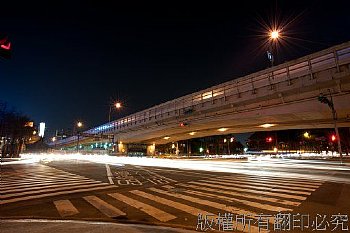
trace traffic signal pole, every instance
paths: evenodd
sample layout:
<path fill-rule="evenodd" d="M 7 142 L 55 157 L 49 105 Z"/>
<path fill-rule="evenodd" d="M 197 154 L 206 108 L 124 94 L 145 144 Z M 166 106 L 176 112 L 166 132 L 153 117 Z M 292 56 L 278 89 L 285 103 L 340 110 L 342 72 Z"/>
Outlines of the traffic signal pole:
<path fill-rule="evenodd" d="M 333 118 L 334 123 L 334 127 L 336 132 L 337 141 L 338 145 L 338 152 L 340 156 L 340 161 L 342 165 L 343 161 L 342 154 L 341 142 L 339 132 L 337 125 L 337 115 L 336 111 L 334 107 L 332 95 L 330 90 L 328 88 L 329 94 L 330 92 L 331 102 L 331 106 Z"/>
<path fill-rule="evenodd" d="M 332 111 L 333 120 L 334 124 L 334 128 L 335 128 L 338 146 L 338 152 L 340 156 L 340 161 L 342 165 L 343 161 L 342 154 L 341 141 L 337 125 L 337 114 L 335 109 L 334 106 L 331 90 L 329 88 L 328 91 L 330 95 L 330 100 L 325 96 L 321 93 L 318 99 L 321 103 L 327 104 Z"/>

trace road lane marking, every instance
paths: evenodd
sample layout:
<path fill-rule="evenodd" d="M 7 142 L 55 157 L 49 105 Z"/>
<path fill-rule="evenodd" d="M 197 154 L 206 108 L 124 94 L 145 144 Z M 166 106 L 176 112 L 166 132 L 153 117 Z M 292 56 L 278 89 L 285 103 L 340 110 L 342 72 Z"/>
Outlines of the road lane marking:
<path fill-rule="evenodd" d="M 95 196 L 86 196 L 82 198 L 92 205 L 102 213 L 107 216 L 113 218 L 113 217 L 124 216 L 127 214 L 117 208 L 106 202 Z"/>
<path fill-rule="evenodd" d="M 273 196 L 291 199 L 302 200 L 306 200 L 306 197 L 304 196 L 291 195 L 289 194 L 276 193 L 269 191 L 263 191 L 253 190 L 243 189 L 231 187 L 220 185 L 211 184 L 203 182 L 199 182 L 192 181 L 187 183 L 201 185 L 207 186 L 215 188 L 223 189 L 236 191 L 240 191 L 246 193 L 253 193 L 263 195 Z"/>
<path fill-rule="evenodd" d="M 242 184 L 248 184 L 261 185 L 270 187 L 274 187 L 287 186 L 289 190 L 290 189 L 297 190 L 312 191 L 310 192 L 316 191 L 316 189 L 320 186 L 315 186 L 315 188 L 298 187 L 294 187 L 289 184 L 278 182 L 271 182 L 269 183 L 265 181 L 243 181 L 236 179 L 235 180 L 231 179 L 216 178 L 212 178 L 207 180 L 212 180 L 224 182 L 232 182 Z"/>
<path fill-rule="evenodd" d="M 206 214 L 210 214 L 209 212 L 183 204 L 179 202 L 172 201 L 158 196 L 152 194 L 137 190 L 132 190 L 130 192 L 141 197 L 146 198 L 153 201 L 166 205 L 179 210 L 190 214 L 196 216 L 200 213 Z"/>
<path fill-rule="evenodd" d="M 309 192 L 292 190 L 275 188 L 276 187 L 267 187 L 263 185 L 259 186 L 255 185 L 248 185 L 238 184 L 233 181 L 229 182 L 228 181 L 224 181 L 219 183 L 231 186 L 247 189 L 266 190 L 276 192 L 288 193 L 306 195 L 308 196 L 312 194 Z M 213 184 L 217 184 L 220 182 L 218 181 L 202 180 L 199 182 L 203 182 Z"/>
<path fill-rule="evenodd" d="M 140 202 L 136 200 L 123 195 L 118 193 L 110 193 L 112 194 L 107 194 L 114 198 L 127 204 L 138 209 L 147 214 L 157 219 L 162 222 L 166 222 L 174 219 L 178 217 L 163 211 L 159 209 L 144 203 Z"/>
<path fill-rule="evenodd" d="M 154 172 L 139 166 L 134 166 L 139 169 L 155 176 L 156 177 L 167 180 L 171 182 L 177 182 L 177 181 L 172 179 L 158 174 Z"/>
<path fill-rule="evenodd" d="M 106 184 L 88 184 L 86 185 L 74 185 L 71 187 L 63 187 L 55 188 L 51 189 L 51 188 L 46 190 L 44 189 L 33 191 L 28 191 L 19 193 L 3 195 L 1 197 L 4 199 L 12 197 L 15 197 L 27 195 L 39 194 L 45 192 L 51 192 L 68 190 L 76 188 L 88 188 L 96 186 L 107 186 L 111 187 L 110 185 Z M 114 187 L 116 186 L 111 186 Z"/>
<path fill-rule="evenodd" d="M 109 189 L 110 188 L 115 188 L 112 186 L 108 186 L 110 187 L 100 187 L 88 188 L 72 190 L 55 192 L 53 193 L 49 193 L 32 196 L 28 196 L 16 198 L 5 200 L 0 200 L 0 204 L 6 204 L 16 202 L 29 200 L 42 198 L 46 197 L 50 197 L 54 196 L 63 195 L 76 193 L 93 191 Z"/>
<path fill-rule="evenodd" d="M 174 194 L 168 192 L 160 189 L 154 188 L 147 188 L 150 190 L 154 192 L 160 193 L 174 198 L 177 198 L 203 205 L 208 206 L 212 208 L 223 210 L 230 213 L 238 215 L 248 215 L 253 219 L 257 219 L 258 214 L 251 211 L 246 210 L 225 205 L 224 204 L 206 200 L 194 197 L 181 194 L 178 193 Z M 250 231 L 247 229 L 243 232 L 259 232 L 259 228 L 251 225 Z"/>
<path fill-rule="evenodd" d="M 108 164 L 105 164 L 106 168 L 107 176 L 108 179 L 110 184 L 114 184 L 114 183 L 112 178 L 113 176 L 111 172 L 110 168 Z"/>
<path fill-rule="evenodd" d="M 61 217 L 65 217 L 75 215 L 79 213 L 79 212 L 69 200 L 57 200 L 59 201 L 54 201 L 54 204 Z"/>
<path fill-rule="evenodd" d="M 179 184 L 175 184 L 182 187 L 183 187 L 195 189 L 204 191 L 215 192 L 220 192 L 220 193 L 238 197 L 248 198 L 257 200 L 262 201 L 266 201 L 274 203 L 276 203 L 289 206 L 298 206 L 302 203 L 298 202 L 292 201 L 281 199 L 280 199 L 269 197 L 254 195 L 236 192 L 234 191 L 229 191 L 221 190 L 205 187 L 193 185 Z"/>

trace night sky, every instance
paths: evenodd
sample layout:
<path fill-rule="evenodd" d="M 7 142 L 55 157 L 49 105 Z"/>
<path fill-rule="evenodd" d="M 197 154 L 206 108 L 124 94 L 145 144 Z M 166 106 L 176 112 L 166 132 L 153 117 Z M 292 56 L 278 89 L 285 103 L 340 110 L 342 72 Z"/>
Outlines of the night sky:
<path fill-rule="evenodd" d="M 104 123 L 108 120 L 109 105 L 112 99 L 120 99 L 125 107 L 118 114 L 124 116 L 152 106 L 268 67 L 266 52 L 263 46 L 267 33 L 263 25 L 276 21 L 286 26 L 281 32 L 284 41 L 278 45 L 276 57 L 278 63 L 294 59 L 350 40 L 350 0 L 332 1 L 274 1 L 224 1 L 228 4 L 218 4 L 219 1 L 198 1 L 194 3 L 175 1 L 165 1 L 161 4 L 139 3 L 132 1 L 128 4 L 112 1 L 108 4 L 97 1 L 83 1 L 79 3 L 60 1 L 56 5 L 50 1 L 41 2 L 29 1 L 25 4 L 21 2 L 1 3 L 0 24 L 0 33 L 6 33 L 12 42 L 13 56 L 11 60 L 0 59 L 0 99 L 38 122 L 45 121 L 51 134 L 55 129 L 72 128 L 77 119 L 83 121 L 86 129 Z"/>

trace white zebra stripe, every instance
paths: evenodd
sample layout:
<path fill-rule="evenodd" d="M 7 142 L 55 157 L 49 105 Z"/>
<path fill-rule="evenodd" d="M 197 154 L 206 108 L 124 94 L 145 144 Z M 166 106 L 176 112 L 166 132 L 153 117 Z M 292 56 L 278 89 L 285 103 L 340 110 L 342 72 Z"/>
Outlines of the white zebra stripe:
<path fill-rule="evenodd" d="M 95 196 L 85 196 L 84 199 L 96 208 L 105 215 L 109 217 L 115 217 L 127 215 L 124 212 L 106 202 Z"/>
<path fill-rule="evenodd" d="M 42 193 L 44 189 L 49 189 L 57 187 L 62 187 L 75 186 L 79 187 L 79 185 L 84 184 L 95 184 L 99 182 L 91 181 L 76 181 L 74 182 L 70 181 L 72 182 L 62 183 L 48 184 L 44 184 L 33 187 L 26 187 L 14 189 L 7 189 L 6 191 L 2 189 L 1 188 L 1 193 L 2 193 L 1 197 L 6 196 L 2 194 L 10 193 L 19 192 L 18 194 L 20 194 L 27 191 L 33 190 L 41 190 Z M 45 187 L 42 187 L 43 186 Z"/>
<path fill-rule="evenodd" d="M 208 186 L 210 187 L 223 189 L 236 191 L 240 191 L 246 193 L 251 193 L 263 195 L 273 196 L 277 197 L 293 199 L 300 200 L 306 200 L 306 197 L 302 196 L 292 195 L 288 194 L 276 193 L 268 191 L 264 191 L 252 190 L 236 188 L 219 185 L 211 184 L 203 182 L 197 182 L 193 181 L 188 183 L 192 184 Z"/>
<path fill-rule="evenodd" d="M 288 184 L 279 182 L 270 182 L 254 180 L 255 181 L 246 180 L 248 181 L 243 181 L 236 179 L 235 180 L 231 179 L 216 178 L 212 178 L 207 180 L 211 180 L 225 182 L 231 182 L 241 184 L 248 184 L 253 185 L 251 184 L 265 186 L 270 187 L 274 187 L 278 186 L 283 187 L 287 186 L 288 189 L 297 190 L 311 191 L 312 192 L 316 190 L 319 186 L 314 186 L 314 188 L 301 187 L 299 186 L 293 187 L 289 186 L 292 184 Z"/>
<path fill-rule="evenodd" d="M 179 184 L 175 184 L 182 187 L 185 187 L 200 190 L 212 192 L 220 192 L 220 193 L 238 197 L 248 198 L 257 200 L 262 201 L 266 201 L 274 203 L 276 203 L 289 206 L 299 206 L 300 204 L 300 202 L 291 201 L 282 199 L 273 198 L 264 196 L 254 195 L 236 192 L 234 191 L 230 191 L 220 190 L 212 188 L 205 187 L 193 185 Z"/>
<path fill-rule="evenodd" d="M 110 193 L 112 194 L 107 194 L 114 198 L 127 204 L 138 209 L 143 212 L 157 219 L 162 222 L 166 222 L 174 219 L 177 218 L 177 217 L 173 215 L 154 207 L 147 204 L 143 203 L 131 198 L 118 193 Z"/>
<path fill-rule="evenodd" d="M 232 187 L 232 186 L 246 189 L 250 189 L 265 190 L 271 191 L 278 193 L 278 192 L 287 193 L 297 194 L 306 195 L 311 195 L 311 193 L 309 192 L 292 190 L 275 188 L 273 187 L 266 187 L 263 185 L 259 186 L 253 185 L 255 186 L 249 185 L 238 184 L 233 181 L 232 182 L 224 181 L 219 183 L 224 185 Z M 199 182 L 203 182 L 213 184 L 218 184 L 219 182 L 220 181 L 202 180 Z"/>
<path fill-rule="evenodd" d="M 66 217 L 78 214 L 79 212 L 69 200 L 57 200 L 59 201 L 54 201 L 54 204 L 61 217 Z"/>
<path fill-rule="evenodd" d="M 93 191 L 109 189 L 109 188 L 113 188 L 110 186 L 108 187 L 97 187 L 80 189 L 63 191 L 56 192 L 50 193 L 41 194 L 33 196 L 26 196 L 12 199 L 4 200 L 0 200 L 0 204 L 5 204 L 17 202 L 22 201 L 37 199 L 46 197 L 50 197 L 59 195 L 63 195 L 76 193 Z"/>
<path fill-rule="evenodd" d="M 190 214 L 196 216 L 200 213 L 206 214 L 210 214 L 210 213 L 194 207 L 190 206 L 177 202 L 166 199 L 152 194 L 146 193 L 142 191 L 136 190 L 135 190 L 130 191 L 130 192 L 141 197 L 146 198 L 153 201 L 166 205 L 179 210 Z"/>
<path fill-rule="evenodd" d="M 172 194 L 166 191 L 160 189 L 154 188 L 149 188 L 149 190 L 169 196 L 175 198 L 177 198 L 189 201 L 195 203 L 211 207 L 212 208 L 220 209 L 233 214 L 242 215 L 250 215 L 252 219 L 258 219 L 255 217 L 258 214 L 251 211 L 246 210 L 225 205 L 224 204 L 211 201 L 205 200 L 190 196 L 181 194 Z M 251 227 L 249 232 L 259 232 L 259 231 L 258 227 L 252 226 Z M 244 232 L 247 232 L 248 229 L 245 229 Z"/>
<path fill-rule="evenodd" d="M 6 198 L 22 196 L 27 195 L 39 194 L 44 192 L 48 192 L 65 191 L 65 190 L 69 191 L 71 189 L 80 188 L 90 188 L 98 186 L 106 186 L 106 184 L 89 184 L 85 185 L 75 185 L 71 187 L 62 187 L 58 188 L 48 189 L 47 190 L 43 189 L 35 191 L 29 191 L 18 193 L 3 195 L 1 195 L 2 199 L 6 199 Z"/>
<path fill-rule="evenodd" d="M 293 178 L 287 178 L 289 179 L 284 178 L 274 177 L 268 177 L 260 176 L 256 177 L 248 176 L 225 176 L 219 178 L 235 180 L 250 181 L 260 181 L 278 183 L 276 182 L 284 183 L 288 183 L 297 184 L 301 186 L 302 187 L 318 187 L 324 183 L 317 181 L 312 182 L 305 180 L 306 181 L 299 179 L 301 178 L 297 178 L 297 180 L 290 180 Z"/>

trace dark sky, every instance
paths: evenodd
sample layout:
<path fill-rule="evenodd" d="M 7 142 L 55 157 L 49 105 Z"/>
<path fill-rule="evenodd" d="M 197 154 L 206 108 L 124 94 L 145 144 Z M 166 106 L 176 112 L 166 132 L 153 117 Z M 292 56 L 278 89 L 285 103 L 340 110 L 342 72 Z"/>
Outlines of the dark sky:
<path fill-rule="evenodd" d="M 0 99 L 31 117 L 37 122 L 44 121 L 51 132 L 56 129 L 69 128 L 78 120 L 82 120 L 88 128 L 107 122 L 110 102 L 112 98 L 120 98 L 125 106 L 118 116 L 126 115 L 183 95 L 266 68 L 268 64 L 265 50 L 261 47 L 266 37 L 263 25 L 276 21 L 287 25 L 280 33 L 285 36 L 277 49 L 277 63 L 294 59 L 350 40 L 350 4 L 348 0 L 330 1 L 278 1 L 239 1 L 221 1 L 226 3 L 217 4 L 218 1 L 200 1 L 194 2 L 166 1 L 162 4 L 142 3 L 131 1 L 127 4 L 118 3 L 123 1 L 105 1 L 112 2 L 108 4 L 101 1 L 60 1 L 55 4 L 50 1 L 41 2 L 29 1 L 25 5 L 21 2 L 1 3 L 0 24 L 0 33 L 6 33 L 12 42 L 13 48 L 13 56 L 11 60 L 0 59 Z"/>

